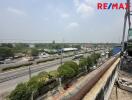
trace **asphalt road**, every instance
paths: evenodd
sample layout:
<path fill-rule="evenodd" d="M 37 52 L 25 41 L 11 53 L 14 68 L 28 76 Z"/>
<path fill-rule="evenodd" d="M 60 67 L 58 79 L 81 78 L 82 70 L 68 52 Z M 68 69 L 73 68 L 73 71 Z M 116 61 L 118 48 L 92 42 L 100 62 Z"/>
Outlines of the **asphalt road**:
<path fill-rule="evenodd" d="M 0 83 L 13 79 L 24 76 L 29 74 L 29 67 L 25 67 L 21 68 L 9 71 L 2 73 L 0 73 Z M 52 61 L 48 62 L 35 65 L 31 65 L 30 67 L 31 71 L 31 73 L 34 73 L 48 68 L 51 67 L 55 66 L 60 64 L 60 59 L 59 59 Z M 64 62 L 72 59 L 72 57 L 67 57 L 69 58 L 64 58 L 63 61 Z"/>
<path fill-rule="evenodd" d="M 1 80 L 0 86 L 0 100 L 2 100 L 1 98 L 6 94 L 7 94 L 15 88 L 17 84 L 21 83 L 22 82 L 28 81 L 29 79 L 29 71 L 28 67 L 24 67 L 26 68 L 21 68 L 17 70 L 7 72 L 1 73 L 0 74 L 0 82 Z M 32 76 L 36 75 L 41 72 L 44 71 L 49 71 L 57 69 L 60 64 L 60 59 L 58 59 L 56 60 L 44 63 L 38 64 L 39 65 L 34 65 L 30 66 L 31 70 Z M 70 58 L 64 58 L 63 61 L 64 62 L 68 61 L 72 59 L 72 57 L 68 57 Z"/>
<path fill-rule="evenodd" d="M 22 67 L 22 68 L 11 70 L 6 72 L 0 73 L 0 83 L 14 79 L 20 77 L 24 76 L 29 74 L 29 67 Z M 59 64 L 60 64 L 60 59 L 57 59 L 55 60 L 43 63 L 37 64 L 38 65 L 34 64 L 36 65 L 30 65 L 31 73 L 34 73 L 45 69 L 51 67 L 55 66 Z M 68 58 L 63 58 L 63 62 L 67 61 L 72 59 L 72 57 L 66 57 Z M 86 54 L 83 56 L 88 56 L 91 54 Z"/>
<path fill-rule="evenodd" d="M 28 67 L 25 67 L 17 69 L 2 73 L 0 73 L 0 100 L 4 100 L 2 98 L 10 92 L 16 87 L 16 85 L 22 82 L 28 81 L 29 79 L 29 69 Z M 48 62 L 42 63 L 35 65 L 31 65 L 30 67 L 32 75 L 33 77 L 33 75 L 37 75 L 39 73 L 43 71 L 49 71 L 57 69 L 60 64 L 60 59 L 56 59 L 56 60 Z M 69 58 L 64 58 L 63 61 L 64 62 L 68 61 L 72 59 L 72 57 L 67 57 Z M 83 56 L 87 56 L 85 55 L 89 56 L 91 54 L 86 54 Z"/>

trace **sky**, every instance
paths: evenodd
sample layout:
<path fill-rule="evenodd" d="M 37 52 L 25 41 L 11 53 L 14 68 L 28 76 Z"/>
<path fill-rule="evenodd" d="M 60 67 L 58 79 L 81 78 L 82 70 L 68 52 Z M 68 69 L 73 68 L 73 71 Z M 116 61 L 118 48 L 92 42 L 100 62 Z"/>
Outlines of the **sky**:
<path fill-rule="evenodd" d="M 0 42 L 51 42 L 54 40 L 57 42 L 69 42 L 80 43 L 93 42 L 91 43 L 100 42 L 121 42 L 123 28 L 123 24 L 124 14 L 125 10 L 98 10 L 97 7 L 97 2 L 123 2 L 126 0 L 0 0 Z"/>

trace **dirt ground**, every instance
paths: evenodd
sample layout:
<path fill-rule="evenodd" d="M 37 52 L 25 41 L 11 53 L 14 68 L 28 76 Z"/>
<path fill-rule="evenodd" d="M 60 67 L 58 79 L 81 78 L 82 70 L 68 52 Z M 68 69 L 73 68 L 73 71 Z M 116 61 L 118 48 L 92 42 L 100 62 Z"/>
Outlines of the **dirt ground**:
<path fill-rule="evenodd" d="M 116 87 L 114 86 L 112 90 L 112 92 L 110 96 L 109 100 L 132 100 L 132 93 L 126 91 L 119 88 L 117 88 L 117 96 L 116 93 Z"/>
<path fill-rule="evenodd" d="M 132 100 L 132 93 L 125 90 L 123 90 L 119 88 L 117 88 L 117 94 L 116 91 L 116 86 L 114 86 L 112 90 L 112 92 L 110 96 L 109 100 Z M 120 78 L 125 78 L 127 80 L 132 81 L 132 74 L 128 73 L 124 71 L 118 71 L 119 77 Z"/>

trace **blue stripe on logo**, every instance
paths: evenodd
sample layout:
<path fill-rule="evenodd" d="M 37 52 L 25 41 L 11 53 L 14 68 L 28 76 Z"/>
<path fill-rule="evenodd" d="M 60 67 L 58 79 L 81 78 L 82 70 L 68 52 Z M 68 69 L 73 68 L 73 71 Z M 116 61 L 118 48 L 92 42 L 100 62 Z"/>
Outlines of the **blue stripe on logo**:
<path fill-rule="evenodd" d="M 110 9 L 112 5 L 112 3 L 110 3 L 108 7 L 108 9 Z"/>

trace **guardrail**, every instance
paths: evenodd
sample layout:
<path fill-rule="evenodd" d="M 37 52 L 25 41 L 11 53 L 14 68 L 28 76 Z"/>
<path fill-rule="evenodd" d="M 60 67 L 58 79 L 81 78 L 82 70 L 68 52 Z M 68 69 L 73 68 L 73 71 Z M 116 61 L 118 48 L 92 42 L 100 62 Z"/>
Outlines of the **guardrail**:
<path fill-rule="evenodd" d="M 69 92 L 68 95 L 65 95 L 59 99 L 64 100 L 83 100 L 81 99 L 88 100 L 106 100 L 106 99 L 110 93 L 110 88 L 108 88 L 113 86 L 110 86 L 110 83 L 114 84 L 115 79 L 116 77 L 115 78 L 116 69 L 118 65 L 120 60 L 119 55 L 119 54 L 115 56 L 110 59 L 102 65 L 97 69 L 90 73 L 89 74 L 90 78 L 89 76 L 82 86 L 82 84 L 77 85 L 75 89 L 74 90 Z M 98 92 L 97 90 L 98 88 Z"/>

